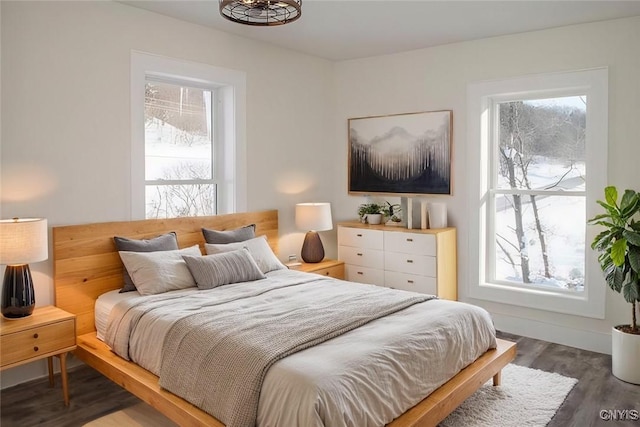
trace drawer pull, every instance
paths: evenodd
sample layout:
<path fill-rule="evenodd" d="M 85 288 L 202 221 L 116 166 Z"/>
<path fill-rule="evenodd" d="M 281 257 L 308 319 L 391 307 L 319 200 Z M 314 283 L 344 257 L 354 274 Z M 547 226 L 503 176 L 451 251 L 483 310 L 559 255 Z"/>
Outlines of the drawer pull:
<path fill-rule="evenodd" d="M 359 271 L 356 273 L 359 275 L 363 275 L 363 272 Z"/>
<path fill-rule="evenodd" d="M 415 282 L 412 280 L 408 280 L 406 281 L 410 284 L 413 284 Z"/>
<path fill-rule="evenodd" d="M 328 276 L 330 275 L 330 271 L 329 273 L 328 271 L 324 273 L 327 277 Z"/>
<path fill-rule="evenodd" d="M 406 241 L 409 242 L 413 242 L 413 239 L 411 238 L 407 238 Z"/>
<path fill-rule="evenodd" d="M 362 234 L 358 234 L 355 236 L 359 237 L 362 237 Z"/>
<path fill-rule="evenodd" d="M 34 348 L 34 352 L 35 350 L 37 352 L 39 349 L 36 345 Z"/>
<path fill-rule="evenodd" d="M 363 254 L 361 253 L 357 253 L 357 256 L 363 256 Z"/>
<path fill-rule="evenodd" d="M 413 260 L 409 259 L 408 258 L 407 263 L 413 263 Z"/>
<path fill-rule="evenodd" d="M 33 338 L 37 339 L 39 337 L 38 333 L 35 333 L 33 336 Z"/>

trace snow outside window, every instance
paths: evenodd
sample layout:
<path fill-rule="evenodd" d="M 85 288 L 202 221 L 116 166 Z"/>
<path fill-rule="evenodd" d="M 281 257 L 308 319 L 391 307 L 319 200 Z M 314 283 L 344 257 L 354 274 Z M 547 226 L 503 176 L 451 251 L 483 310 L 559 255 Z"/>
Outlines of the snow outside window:
<path fill-rule="evenodd" d="M 469 292 L 472 297 L 542 309 L 599 318 L 604 317 L 604 287 L 595 256 L 589 245 L 593 237 L 586 221 L 606 183 L 607 99 L 607 72 L 603 69 L 520 78 L 497 82 L 476 83 L 469 86 L 469 104 L 470 110 L 469 137 L 476 154 L 471 160 L 475 177 L 473 183 L 474 225 L 470 259 L 480 260 L 474 267 Z"/>
<path fill-rule="evenodd" d="M 146 218 L 167 218 L 187 216 L 217 215 L 217 182 L 215 175 L 214 159 L 217 153 L 213 125 L 215 119 L 212 107 L 215 103 L 213 90 L 192 87 L 147 79 L 145 90 L 145 206 Z"/>
<path fill-rule="evenodd" d="M 542 99 L 498 102 L 493 106 L 496 119 L 491 151 L 497 155 L 497 161 L 490 167 L 489 218 L 494 232 L 489 244 L 492 260 L 489 279 L 493 282 L 516 286 L 551 289 L 577 293 L 584 292 L 585 248 L 586 219 L 585 214 L 585 187 L 588 173 L 585 161 L 585 145 L 587 96 L 583 95 Z"/>

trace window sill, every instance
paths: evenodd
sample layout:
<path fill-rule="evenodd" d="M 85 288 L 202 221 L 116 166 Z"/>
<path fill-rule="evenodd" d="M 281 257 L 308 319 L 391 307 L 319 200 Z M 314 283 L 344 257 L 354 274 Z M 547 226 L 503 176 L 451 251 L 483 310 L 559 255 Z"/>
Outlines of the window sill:
<path fill-rule="evenodd" d="M 513 286 L 485 282 L 470 287 L 470 297 L 477 299 L 547 311 L 599 319 L 605 319 L 605 303 L 604 298 L 589 298 L 587 291 L 574 294 L 550 289 L 542 289 L 520 288 Z M 603 286 L 597 283 L 590 286 Z"/>

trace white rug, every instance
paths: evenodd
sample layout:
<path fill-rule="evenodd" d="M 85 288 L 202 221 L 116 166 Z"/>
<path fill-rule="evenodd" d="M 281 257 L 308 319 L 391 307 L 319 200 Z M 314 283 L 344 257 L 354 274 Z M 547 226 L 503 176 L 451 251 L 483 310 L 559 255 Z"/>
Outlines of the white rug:
<path fill-rule="evenodd" d="M 441 427 L 483 427 L 487 426 L 514 427 L 543 427 L 548 424 L 578 380 L 556 374 L 510 364 L 502 370 L 502 384 L 495 388 L 490 380 L 471 396 L 441 423 Z"/>
<path fill-rule="evenodd" d="M 544 427 L 552 418 L 578 380 L 560 375 L 510 364 L 503 369 L 501 386 L 493 388 L 491 380 L 469 398 L 439 425 L 442 427 Z M 86 427 L 172 427 L 177 426 L 145 403 L 141 403 L 128 408 L 105 416 L 84 425 Z"/>
<path fill-rule="evenodd" d="M 177 425 L 146 403 L 142 402 L 133 406 L 107 415 L 83 425 L 83 427 L 178 427 Z"/>

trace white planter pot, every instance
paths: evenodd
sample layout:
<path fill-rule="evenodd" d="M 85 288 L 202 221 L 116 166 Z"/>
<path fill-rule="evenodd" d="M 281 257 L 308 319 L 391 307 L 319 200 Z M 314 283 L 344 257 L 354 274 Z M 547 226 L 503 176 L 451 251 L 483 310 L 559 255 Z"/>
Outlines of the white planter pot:
<path fill-rule="evenodd" d="M 612 371 L 613 375 L 622 380 L 634 384 L 640 384 L 640 335 L 630 334 L 622 332 L 614 327 L 612 330 Z"/>
<path fill-rule="evenodd" d="M 382 220 L 382 214 L 367 214 L 366 218 L 368 223 L 372 225 L 376 225 L 381 224 Z"/>

